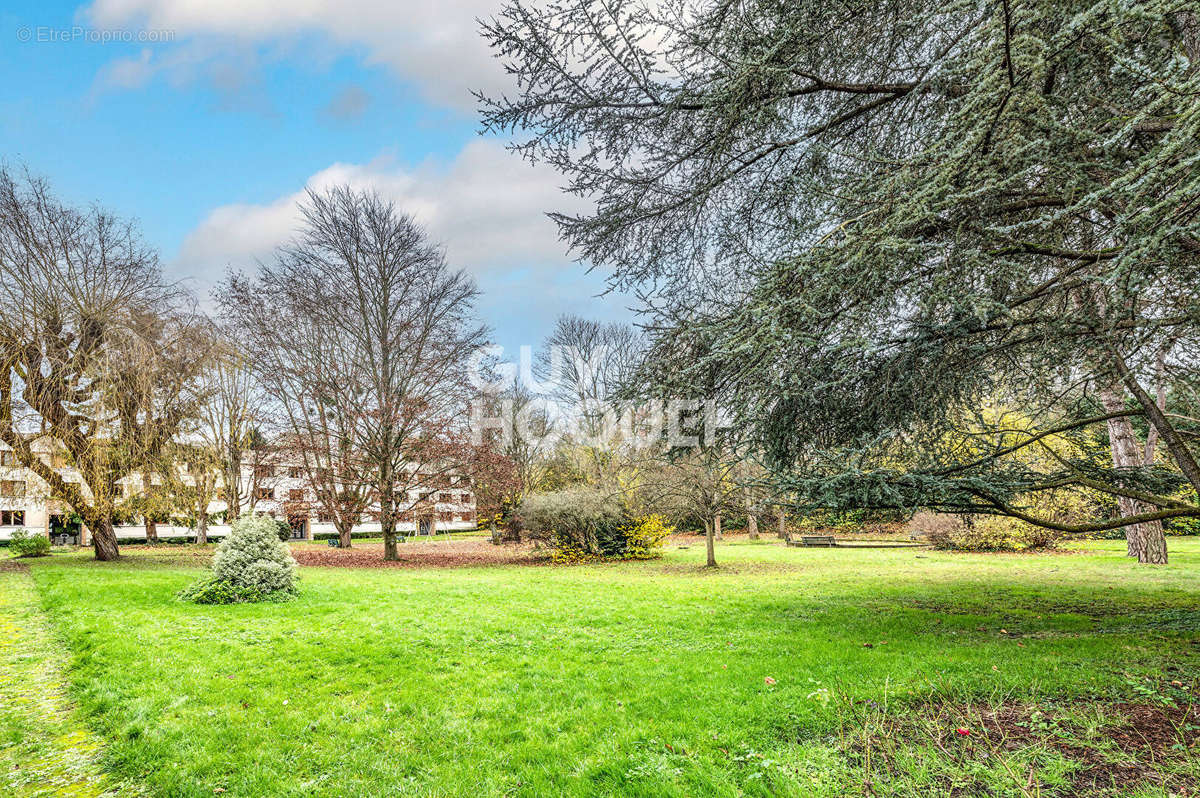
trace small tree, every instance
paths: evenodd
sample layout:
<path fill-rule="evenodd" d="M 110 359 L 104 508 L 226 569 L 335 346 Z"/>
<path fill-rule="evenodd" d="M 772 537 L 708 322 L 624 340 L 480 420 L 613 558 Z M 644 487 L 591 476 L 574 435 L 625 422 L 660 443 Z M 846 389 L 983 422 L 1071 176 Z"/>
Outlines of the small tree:
<path fill-rule="evenodd" d="M 664 455 L 656 467 L 646 467 L 639 489 L 647 506 L 660 508 L 676 518 L 693 518 L 701 520 L 706 536 L 706 566 L 716 567 L 715 542 L 720 536 L 721 516 L 738 506 L 742 490 L 732 475 L 737 463 L 723 460 L 715 449 L 680 452 L 669 458 Z"/>
<path fill-rule="evenodd" d="M 500 538 L 497 526 L 504 515 L 520 502 L 523 487 L 517 465 L 513 460 L 500 453 L 490 443 L 469 447 L 469 456 L 462 468 L 471 477 L 476 504 L 477 523 L 486 523 L 491 531 L 493 543 L 500 543 Z"/>

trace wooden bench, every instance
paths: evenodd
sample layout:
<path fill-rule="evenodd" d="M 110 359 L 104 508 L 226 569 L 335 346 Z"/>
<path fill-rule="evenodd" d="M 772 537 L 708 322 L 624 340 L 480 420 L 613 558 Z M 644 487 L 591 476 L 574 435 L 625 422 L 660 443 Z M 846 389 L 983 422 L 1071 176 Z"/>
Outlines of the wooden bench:
<path fill-rule="evenodd" d="M 815 546 L 832 547 L 837 545 L 833 536 L 801 536 L 801 542 L 803 546 Z"/>

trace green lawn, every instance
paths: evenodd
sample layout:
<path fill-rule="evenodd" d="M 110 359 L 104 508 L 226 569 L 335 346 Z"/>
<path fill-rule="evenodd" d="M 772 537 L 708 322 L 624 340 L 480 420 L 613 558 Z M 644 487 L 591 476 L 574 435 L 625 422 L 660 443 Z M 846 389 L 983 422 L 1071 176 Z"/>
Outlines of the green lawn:
<path fill-rule="evenodd" d="M 1090 544 L 1086 555 L 958 555 L 908 549 L 794 549 L 769 541 L 722 545 L 718 571 L 703 570 L 703 545 L 671 549 L 662 561 L 589 566 L 400 570 L 302 569 L 302 595 L 292 603 L 219 607 L 183 605 L 172 598 L 198 571 L 145 554 L 108 565 L 61 553 L 31 566 L 41 604 L 69 654 L 67 678 L 81 717 L 104 743 L 102 762 L 112 779 L 144 783 L 152 795 L 193 796 L 783 795 L 1079 794 L 1083 771 L 1118 794 L 1159 795 L 1195 788 L 1200 771 L 1191 744 L 1198 732 L 1188 708 L 1200 670 L 1200 541 L 1172 539 L 1172 565 L 1157 569 L 1128 562 L 1120 542 Z M 1178 739 L 1157 739 L 1132 724 L 1141 709 L 1143 704 L 1173 722 Z"/>

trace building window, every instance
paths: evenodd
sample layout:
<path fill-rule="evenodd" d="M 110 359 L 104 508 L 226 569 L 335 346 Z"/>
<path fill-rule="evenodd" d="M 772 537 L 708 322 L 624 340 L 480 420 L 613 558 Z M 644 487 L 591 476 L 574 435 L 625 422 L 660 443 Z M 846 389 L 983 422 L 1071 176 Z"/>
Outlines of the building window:
<path fill-rule="evenodd" d="M 471 503 L 471 494 L 467 493 L 463 493 L 461 496 L 461 502 L 465 504 Z"/>
<path fill-rule="evenodd" d="M 445 503 L 449 503 L 454 501 L 454 497 L 453 494 L 447 493 L 440 493 L 438 501 Z"/>
<path fill-rule="evenodd" d="M 16 465 L 15 452 L 8 450 L 0 451 L 0 466 L 12 466 Z"/>
<path fill-rule="evenodd" d="M 290 467 L 288 470 L 288 477 L 294 479 L 298 479 L 303 477 L 303 469 L 300 467 Z"/>
<path fill-rule="evenodd" d="M 470 522 L 474 521 L 475 516 L 473 512 L 467 511 L 462 514 L 463 521 Z"/>
<path fill-rule="evenodd" d="M 273 492 L 272 488 L 266 487 L 258 488 L 257 493 L 257 499 L 262 500 L 269 500 L 273 498 Z"/>
<path fill-rule="evenodd" d="M 303 489 L 293 489 L 289 491 L 288 495 L 290 501 L 297 502 L 302 501 L 304 497 L 304 493 Z"/>
<path fill-rule="evenodd" d="M 25 512 L 22 510 L 4 510 L 0 512 L 0 526 L 24 526 L 25 520 Z"/>
<path fill-rule="evenodd" d="M 275 475 L 272 466 L 265 466 L 261 465 L 259 466 L 255 466 L 254 471 L 254 475 L 256 479 L 265 479 L 270 478 Z"/>
<path fill-rule="evenodd" d="M 25 496 L 25 482 L 18 480 L 0 480 L 0 496 L 10 498 L 21 498 Z"/>

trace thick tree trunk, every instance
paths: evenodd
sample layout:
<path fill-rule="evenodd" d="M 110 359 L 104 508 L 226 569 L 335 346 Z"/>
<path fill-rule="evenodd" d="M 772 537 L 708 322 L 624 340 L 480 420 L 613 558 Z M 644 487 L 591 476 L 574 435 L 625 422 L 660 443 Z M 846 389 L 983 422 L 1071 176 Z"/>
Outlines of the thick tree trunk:
<path fill-rule="evenodd" d="M 715 525 L 714 520 L 706 519 L 704 521 L 706 541 L 706 554 L 707 558 L 706 567 L 714 567 L 717 565 L 715 557 L 715 534 L 714 529 Z"/>
<path fill-rule="evenodd" d="M 1176 30 L 1193 69 L 1200 66 L 1200 13 L 1192 11 L 1179 11 L 1171 15 L 1171 23 Z"/>
<path fill-rule="evenodd" d="M 1127 555 L 1143 563 L 1165 564 L 1167 560 L 1166 544 L 1162 523 L 1157 521 L 1126 525 Z M 1118 469 L 1140 467 L 1143 463 L 1143 455 L 1128 417 L 1110 418 L 1107 423 L 1113 466 Z M 1117 412 L 1124 409 L 1124 392 L 1118 385 L 1103 389 L 1100 393 L 1101 400 L 1106 412 Z M 1118 508 L 1121 515 L 1128 516 L 1151 511 L 1155 508 L 1128 497 L 1118 497 Z"/>
<path fill-rule="evenodd" d="M 1195 490 L 1200 491 L 1200 464 L 1167 417 L 1165 412 L 1145 390 L 1114 348 L 1112 362 L 1124 388 L 1128 389 L 1145 413 L 1147 421 L 1158 429 L 1158 435 L 1177 466 L 1191 484 Z M 1124 398 L 1124 390 L 1115 386 L 1113 391 L 1120 391 L 1120 398 Z"/>
<path fill-rule="evenodd" d="M 197 544 L 208 544 L 208 521 L 207 512 L 201 511 L 197 517 Z"/>
<path fill-rule="evenodd" d="M 145 535 L 147 543 L 158 543 L 157 523 L 154 519 L 147 517 L 144 520 Z"/>
<path fill-rule="evenodd" d="M 777 534 L 778 538 L 786 540 L 787 536 L 786 523 L 786 512 L 781 508 L 778 513 L 778 523 Z"/>
<path fill-rule="evenodd" d="M 107 517 L 95 517 L 85 520 L 91 534 L 95 559 L 102 561 L 114 561 L 120 556 L 116 537 L 112 524 L 111 516 Z"/>
<path fill-rule="evenodd" d="M 718 514 L 713 518 L 714 534 L 715 540 L 719 540 L 723 539 L 722 532 L 722 518 L 720 514 Z"/>
<path fill-rule="evenodd" d="M 351 548 L 352 544 L 352 531 L 353 525 L 349 523 L 340 522 L 334 525 L 338 535 L 340 548 Z"/>
<path fill-rule="evenodd" d="M 1155 522 L 1158 528 L 1157 534 L 1146 534 L 1142 540 L 1142 548 L 1139 553 L 1138 559 L 1139 563 L 1160 564 L 1168 564 L 1168 556 L 1165 537 L 1160 522 Z"/>

